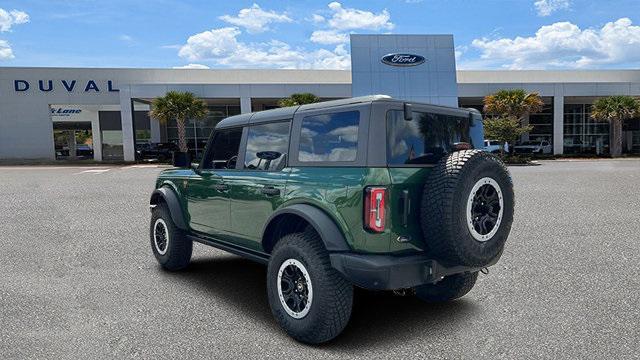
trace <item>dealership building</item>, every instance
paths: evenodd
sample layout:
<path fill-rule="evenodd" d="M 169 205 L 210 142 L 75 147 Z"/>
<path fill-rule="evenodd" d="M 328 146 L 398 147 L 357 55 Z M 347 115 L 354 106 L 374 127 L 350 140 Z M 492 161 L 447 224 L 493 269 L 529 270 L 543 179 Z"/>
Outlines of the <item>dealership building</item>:
<path fill-rule="evenodd" d="M 171 90 L 188 91 L 203 99 L 210 106 L 207 119 L 189 121 L 187 129 L 188 145 L 197 154 L 201 153 L 207 138 L 218 121 L 230 115 L 274 108 L 279 100 L 294 93 L 309 92 L 327 100 L 372 94 L 385 94 L 402 99 L 452 106 L 481 108 L 483 97 L 501 89 L 519 88 L 538 93 L 546 104 L 541 112 L 529 115 L 525 121 L 534 128 L 523 140 L 549 141 L 553 154 L 608 153 L 609 124 L 592 121 L 589 107 L 598 98 L 613 95 L 640 96 L 640 70 L 566 71 L 473 71 L 456 69 L 453 35 L 351 35 L 351 70 L 201 69 L 140 69 L 0 67 L 0 160 L 21 160 L 89 157 L 99 161 L 135 161 L 136 146 L 145 143 L 166 143 L 178 140 L 175 122 L 163 124 L 148 116 L 149 102 Z M 640 153 L 640 118 L 624 124 L 623 148 L 625 153 Z"/>

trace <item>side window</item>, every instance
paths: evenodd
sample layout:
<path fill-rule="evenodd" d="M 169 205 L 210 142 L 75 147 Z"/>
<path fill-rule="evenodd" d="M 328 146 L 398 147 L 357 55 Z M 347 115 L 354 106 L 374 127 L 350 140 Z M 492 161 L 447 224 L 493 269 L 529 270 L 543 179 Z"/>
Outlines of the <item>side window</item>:
<path fill-rule="evenodd" d="M 289 133 L 290 121 L 285 122 L 279 122 L 261 125 L 256 125 L 249 127 L 244 164 L 244 169 L 258 170 L 279 171 L 285 167 L 289 143 Z"/>
<path fill-rule="evenodd" d="M 242 128 L 233 128 L 229 129 L 219 130 L 214 133 L 212 141 L 203 160 L 203 169 L 235 169 L 238 156 L 239 148 L 242 136 Z"/>
<path fill-rule="evenodd" d="M 360 115 L 359 111 L 349 111 L 336 113 L 310 116 L 303 118 L 301 129 L 298 160 L 302 162 L 321 162 L 325 161 L 338 162 L 355 161 L 357 156 L 358 134 L 358 130 Z"/>

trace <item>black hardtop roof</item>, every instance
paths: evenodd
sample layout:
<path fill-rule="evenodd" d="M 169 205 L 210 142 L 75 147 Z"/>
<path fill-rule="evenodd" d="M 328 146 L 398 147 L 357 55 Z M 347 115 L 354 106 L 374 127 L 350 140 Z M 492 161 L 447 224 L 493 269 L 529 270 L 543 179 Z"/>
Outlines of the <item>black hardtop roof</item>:
<path fill-rule="evenodd" d="M 434 110 L 440 109 L 446 111 L 454 111 L 462 113 L 479 112 L 475 109 L 467 109 L 407 101 L 393 98 L 385 95 L 370 95 L 364 96 L 327 101 L 310 104 L 293 106 L 236 115 L 224 119 L 217 124 L 215 128 L 225 128 L 272 121 L 292 119 L 296 112 L 329 108 L 346 105 L 365 103 L 378 102 L 409 103 L 417 105 L 423 105 L 434 108 Z"/>

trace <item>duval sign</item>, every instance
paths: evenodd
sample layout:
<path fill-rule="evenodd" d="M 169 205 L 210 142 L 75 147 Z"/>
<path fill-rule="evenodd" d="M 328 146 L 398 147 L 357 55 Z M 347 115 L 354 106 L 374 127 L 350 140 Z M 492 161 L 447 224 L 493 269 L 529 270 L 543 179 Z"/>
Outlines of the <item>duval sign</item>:
<path fill-rule="evenodd" d="M 388 54 L 382 57 L 381 60 L 384 64 L 395 66 L 405 67 L 410 66 L 416 66 L 421 64 L 425 62 L 425 58 L 420 55 L 405 53 L 391 53 L 393 54 Z"/>
<path fill-rule="evenodd" d="M 69 92 L 79 91 L 90 92 L 99 92 L 103 91 L 112 92 L 118 92 L 120 89 L 115 88 L 111 79 L 105 82 L 97 82 L 94 80 L 78 81 L 80 80 L 37 80 L 37 84 L 35 81 L 33 83 L 26 80 L 14 80 L 14 90 L 17 92 L 25 92 L 31 89 L 37 90 L 41 92 L 51 92 L 57 89 Z"/>

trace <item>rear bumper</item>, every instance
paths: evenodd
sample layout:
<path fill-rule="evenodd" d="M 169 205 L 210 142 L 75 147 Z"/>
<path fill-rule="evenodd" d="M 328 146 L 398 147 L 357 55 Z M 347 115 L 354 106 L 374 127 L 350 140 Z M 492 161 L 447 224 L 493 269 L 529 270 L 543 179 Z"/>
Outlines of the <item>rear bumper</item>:
<path fill-rule="evenodd" d="M 366 289 L 377 290 L 388 290 L 408 288 L 436 282 L 445 276 L 460 273 L 475 272 L 485 267 L 447 266 L 433 259 L 428 258 L 423 255 L 400 256 L 345 253 L 331 253 L 330 258 L 332 266 L 341 273 L 353 284 Z M 492 261 L 487 266 L 494 265 L 499 257 Z"/>

